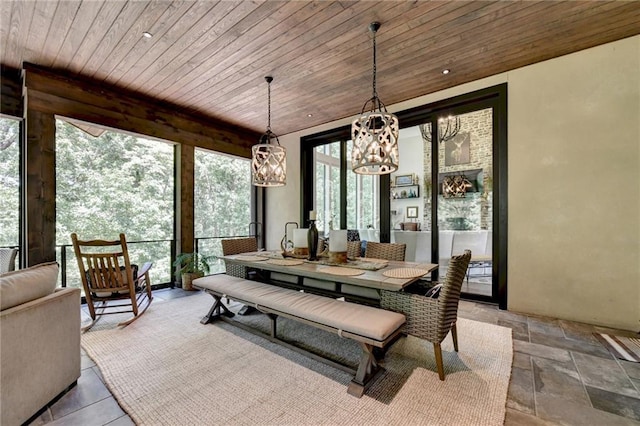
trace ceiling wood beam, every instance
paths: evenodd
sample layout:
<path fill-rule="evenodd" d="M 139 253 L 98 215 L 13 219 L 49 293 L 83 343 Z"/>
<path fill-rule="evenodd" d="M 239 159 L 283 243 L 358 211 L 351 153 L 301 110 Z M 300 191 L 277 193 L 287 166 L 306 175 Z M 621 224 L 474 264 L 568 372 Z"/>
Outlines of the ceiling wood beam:
<path fill-rule="evenodd" d="M 106 85 L 97 81 L 75 77 L 71 78 L 63 74 L 31 64 L 25 64 L 25 86 L 27 90 L 27 100 L 30 109 L 97 124 L 175 142 L 248 158 L 250 154 L 251 147 L 259 138 L 259 133 L 236 126 L 230 125 L 214 118 L 200 115 L 183 113 L 181 108 L 167 103 L 160 103 L 150 98 L 135 94 L 117 87 Z"/>
<path fill-rule="evenodd" d="M 13 117 L 22 118 L 23 114 L 22 91 L 22 82 L 20 70 L 3 66 L 2 65 L 0 72 L 0 94 L 0 114 L 8 115 Z"/>

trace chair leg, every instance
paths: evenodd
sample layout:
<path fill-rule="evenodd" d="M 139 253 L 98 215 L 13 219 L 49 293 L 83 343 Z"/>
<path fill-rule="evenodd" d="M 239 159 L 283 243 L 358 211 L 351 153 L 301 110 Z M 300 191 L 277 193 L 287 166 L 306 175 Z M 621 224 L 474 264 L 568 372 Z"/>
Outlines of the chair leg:
<path fill-rule="evenodd" d="M 444 370 L 443 366 L 442 353 L 440 343 L 433 343 L 436 361 L 438 373 L 440 380 L 444 381 L 445 379 Z"/>
<path fill-rule="evenodd" d="M 458 346 L 457 331 L 456 324 L 455 322 L 452 326 L 451 330 L 454 348 L 455 351 L 458 352 Z"/>

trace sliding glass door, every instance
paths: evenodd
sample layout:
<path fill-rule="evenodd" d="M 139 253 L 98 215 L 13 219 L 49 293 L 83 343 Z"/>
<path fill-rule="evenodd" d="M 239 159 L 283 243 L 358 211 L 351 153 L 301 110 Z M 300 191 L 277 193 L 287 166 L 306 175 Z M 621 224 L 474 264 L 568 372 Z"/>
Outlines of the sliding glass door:
<path fill-rule="evenodd" d="M 355 175 L 350 169 L 349 157 L 351 150 L 348 127 L 303 138 L 302 163 L 303 189 L 302 215 L 315 208 L 323 219 L 323 229 L 349 228 L 359 230 L 362 239 L 406 244 L 406 261 L 438 263 L 439 267 L 431 278 L 435 280 L 445 280 L 450 257 L 471 249 L 472 259 L 463 286 L 463 295 L 469 298 L 496 302 L 506 309 L 506 240 L 507 222 L 506 201 L 506 84 L 428 105 L 397 113 L 402 127 L 399 136 L 400 168 L 391 175 L 375 176 Z"/>
<path fill-rule="evenodd" d="M 493 296 L 492 279 L 492 195 L 493 145 L 494 135 L 492 123 L 493 108 L 485 108 L 462 114 L 438 119 L 437 132 L 437 165 L 438 169 L 437 199 L 438 259 L 440 276 L 445 276 L 450 257 L 470 250 L 473 256 L 461 291 L 474 295 Z"/>

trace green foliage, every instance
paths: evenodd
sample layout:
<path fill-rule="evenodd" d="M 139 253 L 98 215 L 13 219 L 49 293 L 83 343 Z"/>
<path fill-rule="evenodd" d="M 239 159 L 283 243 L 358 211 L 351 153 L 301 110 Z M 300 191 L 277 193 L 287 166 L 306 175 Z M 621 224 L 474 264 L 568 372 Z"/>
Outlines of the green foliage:
<path fill-rule="evenodd" d="M 121 232 L 125 233 L 129 248 L 131 262 L 140 265 L 148 260 L 155 265 L 150 272 L 152 283 L 170 282 L 172 273 L 170 256 L 173 239 L 174 206 L 173 185 L 174 180 L 173 145 L 109 131 L 96 138 L 63 121 L 56 121 L 56 244 L 61 245 L 70 245 L 70 233 L 76 232 L 81 239 L 98 239 L 115 240 Z M 67 268 L 68 286 L 80 286 L 80 278 L 72 248 L 67 246 Z M 153 243 L 135 243 L 135 241 L 161 240 Z"/>
<path fill-rule="evenodd" d="M 223 237 L 241 235 L 248 235 L 251 218 L 251 197 L 250 162 L 245 159 L 240 159 L 204 150 L 195 150 L 195 178 L 194 197 L 195 209 L 194 214 L 195 236 L 199 238 L 206 237 Z"/>
<path fill-rule="evenodd" d="M 177 256 L 173 266 L 180 267 L 180 271 L 183 273 L 199 273 L 208 274 L 210 270 L 210 266 L 208 261 L 212 257 L 208 256 L 204 256 L 197 253 L 182 253 Z"/>
<path fill-rule="evenodd" d="M 96 138 L 63 121 L 56 122 L 56 242 L 66 253 L 67 286 L 82 286 L 69 235 L 75 231 L 81 239 L 98 239 L 115 240 L 121 232 L 126 233 L 131 261 L 140 265 L 148 260 L 154 263 L 151 273 L 151 282 L 155 284 L 172 281 L 173 271 L 171 259 L 171 247 L 175 244 L 174 227 L 174 146 L 169 143 L 108 131 Z M 210 266 L 217 270 L 225 268 L 221 262 L 213 260 L 215 255 L 221 255 L 220 237 L 248 235 L 251 218 L 250 160 L 197 149 L 195 158 L 195 236 L 201 239 L 198 252 L 211 257 Z M 0 246 L 18 246 L 20 193 L 19 160 L 19 121 L 0 118 L 0 149 L 0 171 Z M 58 261 L 62 263 L 61 251 L 57 250 Z"/>
<path fill-rule="evenodd" d="M 249 224 L 251 220 L 251 202 L 250 161 L 208 151 L 197 149 L 195 153 L 194 218 L 195 236 L 200 239 L 198 243 L 198 252 L 213 257 L 222 255 L 222 250 L 220 242 L 221 237 L 241 236 L 249 234 Z M 224 263 L 220 259 L 211 262 L 212 269 L 216 272 L 223 272 L 225 268 Z"/>
<path fill-rule="evenodd" d="M 0 246 L 17 246 L 19 242 L 19 213 L 20 191 L 19 164 L 19 121 L 0 117 L 0 236 Z"/>

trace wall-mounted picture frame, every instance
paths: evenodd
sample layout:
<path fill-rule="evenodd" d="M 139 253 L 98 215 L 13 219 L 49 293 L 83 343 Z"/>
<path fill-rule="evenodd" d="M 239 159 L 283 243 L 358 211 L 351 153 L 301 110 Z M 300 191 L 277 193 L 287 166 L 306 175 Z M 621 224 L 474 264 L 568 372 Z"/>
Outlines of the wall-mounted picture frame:
<path fill-rule="evenodd" d="M 408 206 L 406 210 L 406 217 L 409 218 L 418 218 L 418 206 Z"/>
<path fill-rule="evenodd" d="M 415 183 L 413 182 L 414 178 L 412 174 L 408 174 L 410 175 L 399 175 L 395 176 L 395 186 L 405 186 L 412 185 Z"/>
<path fill-rule="evenodd" d="M 453 138 L 445 142 L 445 166 L 449 166 L 470 163 L 470 146 L 471 134 L 468 132 L 460 132 Z"/>

